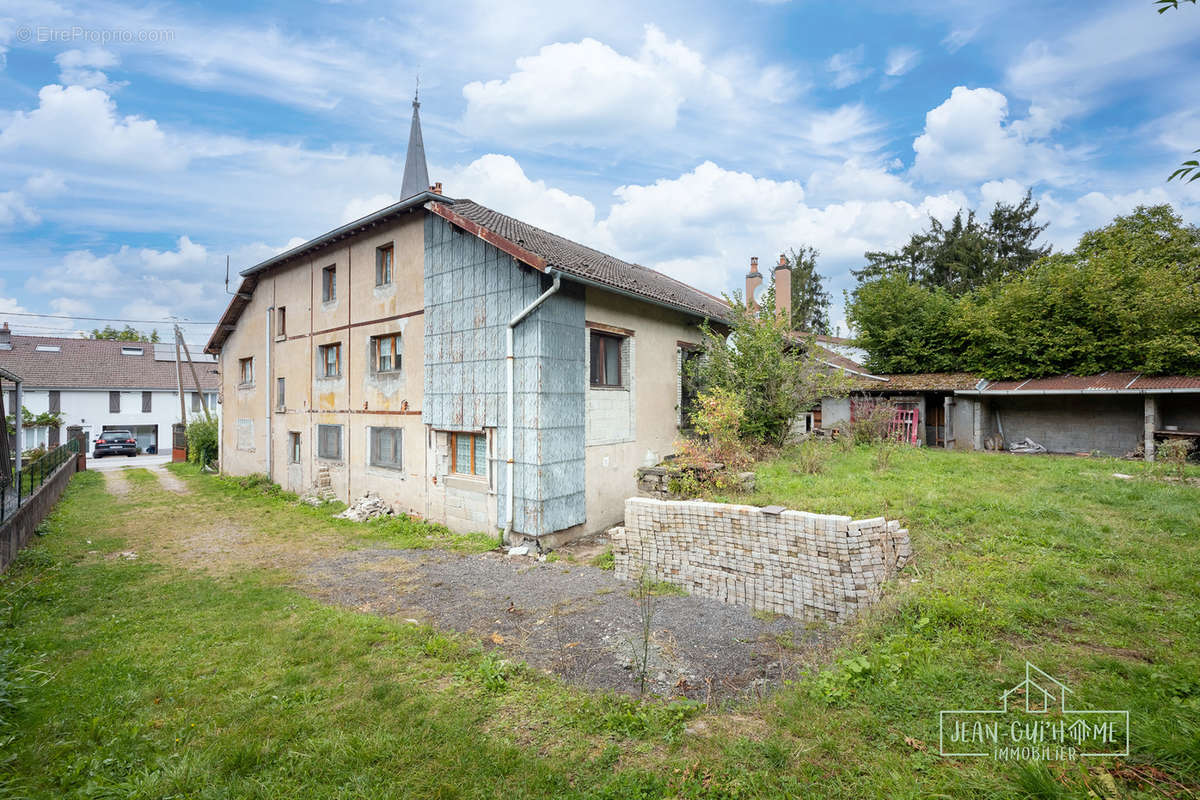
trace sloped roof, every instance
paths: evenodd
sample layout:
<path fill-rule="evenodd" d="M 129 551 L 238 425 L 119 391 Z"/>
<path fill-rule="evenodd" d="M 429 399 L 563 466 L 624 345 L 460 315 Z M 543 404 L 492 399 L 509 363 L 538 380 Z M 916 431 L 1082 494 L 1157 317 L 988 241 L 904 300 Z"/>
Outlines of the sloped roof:
<path fill-rule="evenodd" d="M 26 389 L 86 389 L 177 390 L 176 361 L 156 359 L 154 344 L 90 339 L 12 335 L 12 349 L 0 349 L 0 366 L 20 376 Z M 214 372 L 214 360 L 194 352 L 196 369 L 202 387 L 207 391 L 217 391 L 219 378 Z M 184 391 L 193 388 L 185 355 L 183 365 Z M 122 348 L 141 348 L 141 355 L 123 354 Z"/>
<path fill-rule="evenodd" d="M 1067 375 L 1021 380 L 996 381 L 987 384 L 982 390 L 982 394 L 1089 393 L 1140 393 L 1150 391 L 1200 391 L 1200 376 L 1146 376 L 1130 371 L 1117 371 L 1088 376 L 1075 376 Z"/>
<path fill-rule="evenodd" d="M 456 217 L 479 226 L 543 260 L 547 267 L 558 269 L 567 275 L 712 319 L 724 320 L 728 313 L 728 306 L 723 300 L 650 268 L 625 261 L 501 213 L 468 199 L 457 199 L 449 207 L 440 203 L 431 203 L 426 207 L 456 224 Z"/>

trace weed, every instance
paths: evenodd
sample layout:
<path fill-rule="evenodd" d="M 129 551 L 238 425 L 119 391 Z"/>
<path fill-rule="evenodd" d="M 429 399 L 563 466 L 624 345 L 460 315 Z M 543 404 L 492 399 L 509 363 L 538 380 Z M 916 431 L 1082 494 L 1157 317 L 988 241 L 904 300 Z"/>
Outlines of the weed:
<path fill-rule="evenodd" d="M 615 557 L 611 547 L 607 547 L 604 551 L 591 559 L 590 565 L 597 568 L 610 571 L 615 569 Z"/>

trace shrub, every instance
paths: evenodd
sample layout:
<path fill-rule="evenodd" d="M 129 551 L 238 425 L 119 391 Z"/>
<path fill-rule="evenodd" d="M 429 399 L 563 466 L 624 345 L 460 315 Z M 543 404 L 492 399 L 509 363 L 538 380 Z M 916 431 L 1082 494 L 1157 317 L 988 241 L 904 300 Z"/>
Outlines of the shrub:
<path fill-rule="evenodd" d="M 739 395 L 725 388 L 716 388 L 699 396 L 693 419 L 694 430 L 703 438 L 690 438 L 677 443 L 677 453 L 672 465 L 669 488 L 672 493 L 684 496 L 697 496 L 709 490 L 726 490 L 738 487 L 737 473 L 753 461 L 750 450 L 739 434 L 745 415 L 745 408 Z"/>
<path fill-rule="evenodd" d="M 187 425 L 186 433 L 189 455 L 189 460 L 202 466 L 210 464 L 216 461 L 219 452 L 218 429 L 218 423 L 216 418 L 210 419 L 196 419 Z"/>
<path fill-rule="evenodd" d="M 1160 458 L 1168 470 L 1173 471 L 1181 481 L 1185 478 L 1187 460 L 1191 449 L 1191 441 L 1184 439 L 1169 439 L 1157 445 L 1157 451 Z"/>
<path fill-rule="evenodd" d="M 856 407 L 854 419 L 848 424 L 846 433 L 851 445 L 870 445 L 888 439 L 889 426 L 895 416 L 896 406 L 890 402 L 879 401 L 872 403 L 859 402 Z"/>
<path fill-rule="evenodd" d="M 823 470 L 830 453 L 830 449 L 828 445 L 815 438 L 807 438 L 797 450 L 795 470 L 803 474 L 818 474 Z"/>

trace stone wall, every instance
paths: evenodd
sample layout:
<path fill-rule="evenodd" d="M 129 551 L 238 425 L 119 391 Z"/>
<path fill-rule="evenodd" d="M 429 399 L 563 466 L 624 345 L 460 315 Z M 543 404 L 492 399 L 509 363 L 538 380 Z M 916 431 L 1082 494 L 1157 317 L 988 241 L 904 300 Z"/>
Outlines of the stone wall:
<path fill-rule="evenodd" d="M 624 526 L 610 530 L 617 578 L 637 578 L 644 568 L 652 578 L 682 587 L 689 592 L 760 610 L 806 619 L 843 622 L 879 598 L 883 584 L 901 569 L 911 554 L 908 532 L 897 522 L 878 518 L 854 520 L 846 516 L 823 515 L 791 510 L 703 502 L 631 498 L 626 501 Z"/>
<path fill-rule="evenodd" d="M 74 456 L 59 466 L 50 478 L 43 483 L 34 494 L 23 501 L 19 508 L 13 510 L 9 508 L 10 515 L 0 525 L 0 572 L 4 571 L 28 542 L 33 532 L 49 512 L 58 500 L 70 479 L 76 472 L 82 460 Z M 12 493 L 10 488 L 1 490 Z"/>

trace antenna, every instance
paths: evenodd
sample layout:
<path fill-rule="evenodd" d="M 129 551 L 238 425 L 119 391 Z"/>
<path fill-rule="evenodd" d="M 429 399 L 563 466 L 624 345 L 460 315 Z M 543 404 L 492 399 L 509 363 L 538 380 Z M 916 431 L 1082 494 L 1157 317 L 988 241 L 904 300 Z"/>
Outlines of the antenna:
<path fill-rule="evenodd" d="M 225 284 L 225 290 L 226 294 L 234 294 L 229 291 L 230 269 L 230 257 L 227 253 L 226 261 Z"/>

